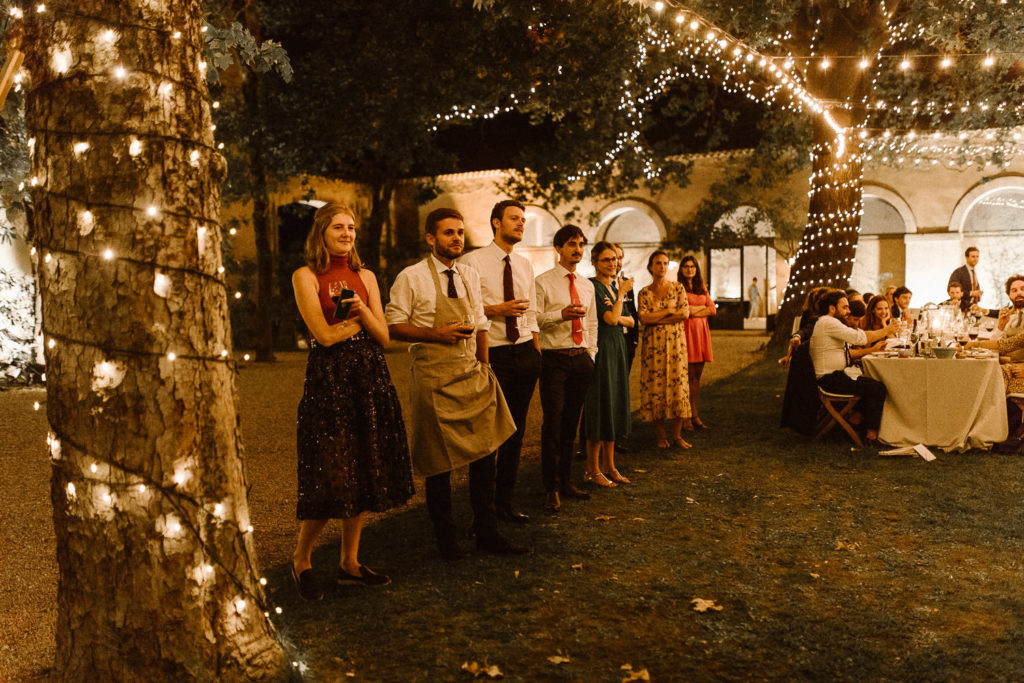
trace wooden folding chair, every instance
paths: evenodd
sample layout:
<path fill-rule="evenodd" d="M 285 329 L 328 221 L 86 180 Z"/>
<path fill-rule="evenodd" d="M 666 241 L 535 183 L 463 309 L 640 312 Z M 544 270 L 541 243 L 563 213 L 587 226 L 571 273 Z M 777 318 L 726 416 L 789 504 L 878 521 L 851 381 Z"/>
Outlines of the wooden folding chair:
<path fill-rule="evenodd" d="M 861 439 L 847 419 L 847 416 L 859 402 L 859 397 L 854 395 L 829 393 L 819 387 L 818 392 L 820 403 L 824 410 L 818 422 L 815 440 L 819 439 L 837 425 L 841 426 L 857 446 L 863 445 Z"/>

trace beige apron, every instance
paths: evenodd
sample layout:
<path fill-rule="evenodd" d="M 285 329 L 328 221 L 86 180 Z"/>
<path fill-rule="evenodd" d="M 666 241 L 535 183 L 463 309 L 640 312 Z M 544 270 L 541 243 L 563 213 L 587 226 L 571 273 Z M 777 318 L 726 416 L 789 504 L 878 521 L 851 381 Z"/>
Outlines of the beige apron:
<path fill-rule="evenodd" d="M 451 471 L 493 453 L 515 430 L 515 425 L 493 372 L 476 359 L 476 339 L 474 334 L 465 344 L 465 356 L 461 356 L 463 341 L 455 345 L 422 342 L 413 347 L 412 384 L 411 455 L 415 470 L 423 477 Z M 449 298 L 441 286 L 438 272 L 431 257 L 427 261 L 434 282 L 436 302 L 433 326 L 438 327 L 475 315 L 470 290 L 466 285 L 467 297 Z"/>

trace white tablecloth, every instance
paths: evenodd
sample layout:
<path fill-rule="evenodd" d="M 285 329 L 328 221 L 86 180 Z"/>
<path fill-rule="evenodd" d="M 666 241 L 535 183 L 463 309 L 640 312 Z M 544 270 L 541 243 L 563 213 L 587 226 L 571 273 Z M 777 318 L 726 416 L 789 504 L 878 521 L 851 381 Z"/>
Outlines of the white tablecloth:
<path fill-rule="evenodd" d="M 948 451 L 961 451 L 971 448 L 989 449 L 995 443 L 1006 439 L 1008 430 L 1004 384 L 997 359 L 957 359 L 887 358 L 865 357 L 862 362 L 864 374 L 885 384 L 887 393 L 879 434 L 880 440 L 896 446 L 910 446 L 921 443 Z"/>

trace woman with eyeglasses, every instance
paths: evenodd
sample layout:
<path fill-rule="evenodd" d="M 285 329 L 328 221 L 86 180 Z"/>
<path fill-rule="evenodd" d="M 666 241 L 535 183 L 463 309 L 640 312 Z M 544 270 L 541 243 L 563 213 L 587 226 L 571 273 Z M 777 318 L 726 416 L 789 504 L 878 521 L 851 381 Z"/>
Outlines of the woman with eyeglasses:
<path fill-rule="evenodd" d="M 690 398 L 691 418 L 684 421 L 684 429 L 706 429 L 706 424 L 699 418 L 699 404 L 700 382 L 705 363 L 713 361 L 711 339 L 708 317 L 717 313 L 714 303 L 704 282 L 697 261 L 691 254 L 682 259 L 679 270 L 678 279 L 686 290 L 689 307 L 689 318 L 685 321 L 688 355 L 688 379 Z"/>
<path fill-rule="evenodd" d="M 584 477 L 586 483 L 609 488 L 630 482 L 615 467 L 615 439 L 629 434 L 631 427 L 630 404 L 626 344 L 623 328 L 635 323 L 623 310 L 625 293 L 632 290 L 633 279 L 622 280 L 615 288 L 614 279 L 619 269 L 617 252 L 610 242 L 600 241 L 592 248 L 591 259 L 597 273 L 593 279 L 598 319 L 598 350 L 591 382 L 585 399 L 583 419 L 587 445 L 586 470 Z"/>

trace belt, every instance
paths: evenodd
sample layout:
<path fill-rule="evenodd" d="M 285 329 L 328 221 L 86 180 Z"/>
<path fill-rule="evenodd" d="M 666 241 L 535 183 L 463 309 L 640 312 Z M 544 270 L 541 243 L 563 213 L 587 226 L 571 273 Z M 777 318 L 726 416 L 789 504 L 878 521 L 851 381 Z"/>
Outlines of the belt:
<path fill-rule="evenodd" d="M 570 356 L 576 356 L 588 353 L 588 349 L 580 347 L 573 348 L 553 349 L 544 349 L 543 353 L 555 353 Z"/>

